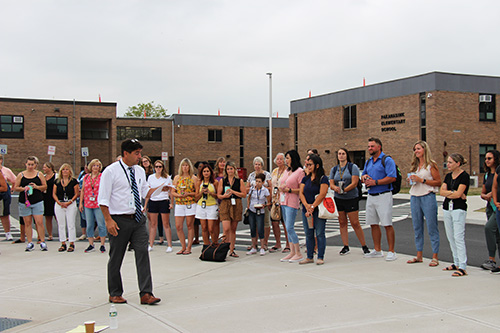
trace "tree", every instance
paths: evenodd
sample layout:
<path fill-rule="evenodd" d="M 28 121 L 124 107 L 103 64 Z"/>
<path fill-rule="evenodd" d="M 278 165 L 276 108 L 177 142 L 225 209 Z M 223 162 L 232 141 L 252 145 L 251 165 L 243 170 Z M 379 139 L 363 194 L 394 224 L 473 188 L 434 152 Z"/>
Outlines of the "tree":
<path fill-rule="evenodd" d="M 154 101 L 147 103 L 140 103 L 136 106 L 128 107 L 127 112 L 126 110 L 125 116 L 129 117 L 146 118 L 162 118 L 167 116 L 167 109 L 163 108 L 160 104 L 156 105 L 155 106 Z"/>

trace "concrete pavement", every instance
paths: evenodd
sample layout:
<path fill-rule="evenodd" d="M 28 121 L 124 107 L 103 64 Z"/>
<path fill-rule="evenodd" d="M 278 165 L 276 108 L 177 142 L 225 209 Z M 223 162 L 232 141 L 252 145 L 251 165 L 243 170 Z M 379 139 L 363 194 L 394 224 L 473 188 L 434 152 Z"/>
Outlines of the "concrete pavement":
<path fill-rule="evenodd" d="M 224 263 L 201 262 L 198 258 L 201 247 L 194 248 L 193 254 L 186 256 L 163 252 L 166 246 L 157 246 L 151 254 L 155 296 L 163 298 L 158 306 L 141 306 L 139 302 L 133 252 L 127 252 L 122 271 L 128 305 L 117 305 L 119 322 L 118 332 L 247 332 L 251 331 L 274 332 L 351 332 L 365 331 L 378 332 L 405 331 L 479 331 L 484 332 L 500 330 L 500 303 L 496 297 L 500 276 L 474 267 L 468 268 L 469 276 L 456 278 L 441 270 L 447 263 L 431 269 L 427 258 L 423 264 L 405 264 L 410 256 L 400 255 L 395 262 L 387 262 L 383 259 L 365 259 L 360 248 L 351 248 L 351 254 L 342 257 L 338 255 L 339 247 L 328 247 L 324 265 L 302 265 L 280 262 L 281 254 L 242 256 L 238 259 L 230 258 Z M 12 329 L 8 332 L 66 332 L 88 320 L 95 320 L 98 325 L 107 325 L 109 306 L 107 299 L 106 274 L 107 254 L 83 252 L 85 242 L 78 242 L 75 253 L 57 253 L 54 242 L 48 252 L 34 251 L 30 253 L 24 252 L 24 244 L 13 245 L 1 242 L 0 304 L 2 317 L 32 320 Z"/>
<path fill-rule="evenodd" d="M 122 273 L 128 305 L 118 305 L 119 332 L 245 332 L 252 331 L 275 332 L 357 332 L 361 330 L 375 332 L 408 331 L 475 331 L 487 332 L 500 331 L 500 303 L 496 297 L 500 276 L 474 267 L 468 267 L 469 276 L 456 278 L 441 270 L 449 263 L 442 262 L 435 269 L 428 266 L 429 260 L 425 259 L 423 264 L 405 264 L 412 257 L 399 254 L 395 262 L 387 262 L 383 259 L 364 259 L 360 248 L 351 248 L 351 254 L 342 257 L 338 255 L 340 247 L 327 247 L 324 266 L 280 263 L 281 253 L 246 256 L 240 248 L 240 259 L 229 258 L 225 263 L 202 262 L 198 258 L 201 247 L 194 247 L 192 256 L 175 255 L 180 243 L 174 241 L 174 253 L 165 253 L 166 246 L 156 246 L 150 254 L 152 266 L 155 296 L 163 298 L 158 306 L 140 306 L 138 293 L 133 252 L 128 252 L 123 265 Z M 66 332 L 88 320 L 95 320 L 97 325 L 107 325 L 110 305 L 107 301 L 106 270 L 107 254 L 83 252 L 88 242 L 77 242 L 75 253 L 57 253 L 58 242 L 49 242 L 49 252 L 41 252 L 38 247 L 31 253 L 24 252 L 25 244 L 13 244 L 1 241 L 0 246 L 1 273 L 0 278 L 0 317 L 31 321 L 12 328 L 7 332 Z M 469 197 L 468 223 L 485 223 L 485 213 L 473 211 L 484 207 L 485 203 L 479 197 Z"/>

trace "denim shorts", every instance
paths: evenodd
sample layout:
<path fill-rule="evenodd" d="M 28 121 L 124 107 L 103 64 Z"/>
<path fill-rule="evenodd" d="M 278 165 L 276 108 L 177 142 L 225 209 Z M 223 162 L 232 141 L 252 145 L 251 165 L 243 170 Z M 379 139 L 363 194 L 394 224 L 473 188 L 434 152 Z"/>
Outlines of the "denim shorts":
<path fill-rule="evenodd" d="M 44 215 L 44 205 L 43 200 L 35 204 L 31 204 L 28 208 L 24 203 L 18 203 L 19 209 L 19 216 L 23 217 L 28 216 Z"/>

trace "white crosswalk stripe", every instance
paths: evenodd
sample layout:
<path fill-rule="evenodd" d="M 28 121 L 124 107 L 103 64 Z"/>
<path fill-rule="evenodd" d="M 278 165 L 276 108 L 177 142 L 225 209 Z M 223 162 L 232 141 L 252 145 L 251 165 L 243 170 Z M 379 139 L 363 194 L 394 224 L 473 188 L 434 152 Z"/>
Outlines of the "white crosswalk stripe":
<path fill-rule="evenodd" d="M 401 221 L 409 217 L 410 202 L 405 203 L 393 206 L 393 222 Z M 327 220 L 325 231 L 326 238 L 328 238 L 340 235 L 340 229 L 338 219 Z M 245 229 L 239 230 L 236 233 L 236 245 L 242 245 L 246 246 L 251 245 L 251 237 L 249 228 Z M 295 221 L 295 230 L 299 238 L 299 243 L 301 244 L 305 243 L 305 234 L 302 219 Z M 359 212 L 360 223 L 363 229 L 370 227 L 366 223 L 366 211 L 363 210 Z M 284 245 L 286 240 L 282 231 L 281 241 Z M 354 231 L 353 230 L 349 222 L 348 227 L 348 232 Z M 269 242 L 273 243 L 273 236 L 271 231 L 271 234 Z"/>

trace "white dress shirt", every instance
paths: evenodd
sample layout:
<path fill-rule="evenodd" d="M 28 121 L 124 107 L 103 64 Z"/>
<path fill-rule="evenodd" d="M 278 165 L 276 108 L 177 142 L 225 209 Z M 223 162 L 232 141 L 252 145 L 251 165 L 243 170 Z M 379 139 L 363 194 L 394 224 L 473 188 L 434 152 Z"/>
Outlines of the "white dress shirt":
<path fill-rule="evenodd" d="M 130 172 L 127 165 L 120 160 L 109 165 L 102 173 L 101 178 L 98 199 L 98 204 L 108 207 L 110 215 L 133 214 L 135 213 L 135 208 L 129 206 L 129 202 L 133 199 L 131 184 Z M 141 198 L 144 198 L 147 194 L 149 187 L 147 183 L 144 169 L 138 165 L 133 165 L 134 172 L 139 194 Z"/>

